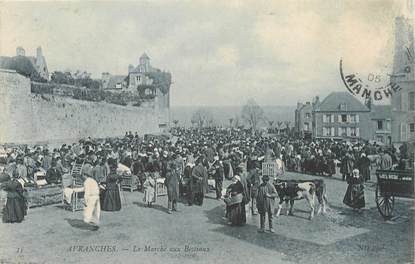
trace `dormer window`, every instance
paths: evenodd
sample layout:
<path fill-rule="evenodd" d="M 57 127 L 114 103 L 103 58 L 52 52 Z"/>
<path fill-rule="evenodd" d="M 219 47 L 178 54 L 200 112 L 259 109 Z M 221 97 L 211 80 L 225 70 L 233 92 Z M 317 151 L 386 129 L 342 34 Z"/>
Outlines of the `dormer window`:
<path fill-rule="evenodd" d="M 339 106 L 339 110 L 346 111 L 347 109 L 347 105 L 345 103 L 341 103 Z"/>

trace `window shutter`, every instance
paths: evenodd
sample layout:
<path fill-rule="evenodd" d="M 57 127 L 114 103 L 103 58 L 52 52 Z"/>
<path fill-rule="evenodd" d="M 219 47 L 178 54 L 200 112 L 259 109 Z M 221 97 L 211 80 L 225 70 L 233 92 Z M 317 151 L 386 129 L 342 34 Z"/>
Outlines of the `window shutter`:
<path fill-rule="evenodd" d="M 347 131 L 346 129 L 347 136 L 350 136 L 351 135 L 351 131 L 350 127 L 347 127 Z"/>
<path fill-rule="evenodd" d="M 342 136 L 342 134 L 341 127 L 338 127 L 338 136 Z"/>
<path fill-rule="evenodd" d="M 407 124 L 405 123 L 401 123 L 401 141 L 406 141 L 407 139 Z"/>
<path fill-rule="evenodd" d="M 359 123 L 359 116 L 360 115 L 356 114 L 356 123 Z"/>
<path fill-rule="evenodd" d="M 328 122 L 326 120 L 326 114 L 323 114 L 323 123 L 324 123 Z"/>
<path fill-rule="evenodd" d="M 331 119 L 331 123 L 334 123 L 334 114 L 331 114 L 330 117 Z"/>
<path fill-rule="evenodd" d="M 360 137 L 360 129 L 358 126 L 356 129 L 356 137 Z"/>
<path fill-rule="evenodd" d="M 335 129 L 333 126 L 331 129 L 331 134 L 330 132 L 331 136 L 333 136 L 335 135 Z"/>
<path fill-rule="evenodd" d="M 351 117 L 348 113 L 347 116 L 347 120 L 346 118 L 348 124 L 349 123 L 351 122 Z"/>
<path fill-rule="evenodd" d="M 323 127 L 323 136 L 326 136 L 326 127 Z"/>

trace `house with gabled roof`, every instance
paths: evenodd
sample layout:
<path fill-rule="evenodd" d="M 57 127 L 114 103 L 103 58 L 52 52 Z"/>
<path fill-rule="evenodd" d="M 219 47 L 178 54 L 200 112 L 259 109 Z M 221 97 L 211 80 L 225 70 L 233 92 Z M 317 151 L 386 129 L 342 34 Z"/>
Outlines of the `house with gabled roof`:
<path fill-rule="evenodd" d="M 314 106 L 313 113 L 313 138 L 327 138 L 350 141 L 356 141 L 360 139 L 371 140 L 370 115 L 371 110 L 348 92 L 333 92 L 327 96 L 324 100 Z"/>

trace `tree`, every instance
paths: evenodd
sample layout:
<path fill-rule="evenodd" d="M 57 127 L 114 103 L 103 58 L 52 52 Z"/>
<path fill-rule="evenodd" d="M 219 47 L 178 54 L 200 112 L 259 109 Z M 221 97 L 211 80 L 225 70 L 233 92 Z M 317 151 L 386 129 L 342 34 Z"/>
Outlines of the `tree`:
<path fill-rule="evenodd" d="M 291 122 L 289 121 L 285 121 L 284 123 L 286 127 L 286 130 L 287 136 L 290 132 L 290 126 Z"/>
<path fill-rule="evenodd" d="M 278 133 L 279 135 L 279 131 L 280 131 L 283 124 L 283 122 L 281 121 L 277 121 L 277 125 Z"/>
<path fill-rule="evenodd" d="M 268 120 L 269 130 L 268 128 L 269 133 L 273 133 L 274 131 L 273 126 L 275 121 L 271 120 Z"/>
<path fill-rule="evenodd" d="M 234 120 L 234 119 L 235 118 L 229 118 L 229 124 L 231 128 Z"/>
<path fill-rule="evenodd" d="M 191 120 L 192 124 L 196 124 L 199 128 L 201 128 L 205 126 L 211 126 L 213 123 L 213 118 L 211 113 L 205 109 L 199 108 L 193 114 L 191 118 Z"/>
<path fill-rule="evenodd" d="M 263 110 L 253 99 L 249 99 L 246 104 L 242 107 L 241 115 L 243 120 L 248 124 L 248 126 L 254 130 L 256 130 L 259 124 L 259 122 L 265 119 Z"/>
<path fill-rule="evenodd" d="M 51 81 L 55 83 L 61 84 L 65 84 L 72 85 L 75 83 L 74 79 L 72 75 L 69 71 L 64 72 L 58 71 L 54 71 L 51 75 Z"/>

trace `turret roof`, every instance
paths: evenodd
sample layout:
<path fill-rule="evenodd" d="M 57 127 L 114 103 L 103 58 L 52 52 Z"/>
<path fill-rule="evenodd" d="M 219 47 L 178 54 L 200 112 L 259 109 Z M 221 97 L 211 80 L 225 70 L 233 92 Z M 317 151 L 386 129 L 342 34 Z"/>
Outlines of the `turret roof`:
<path fill-rule="evenodd" d="M 150 59 L 148 55 L 144 52 L 141 56 L 140 59 Z"/>

